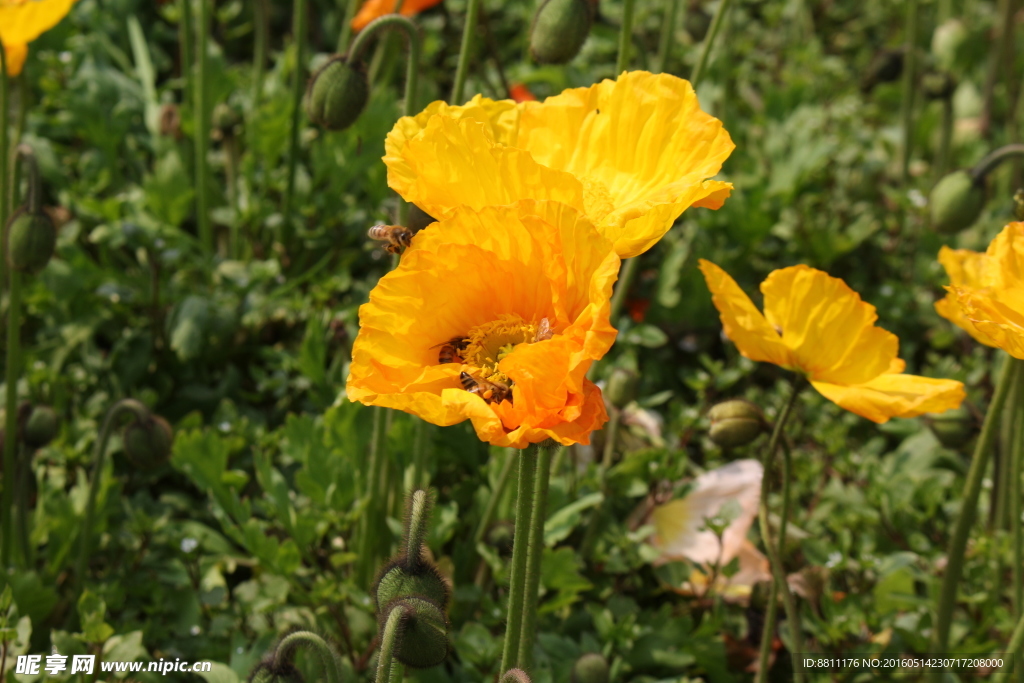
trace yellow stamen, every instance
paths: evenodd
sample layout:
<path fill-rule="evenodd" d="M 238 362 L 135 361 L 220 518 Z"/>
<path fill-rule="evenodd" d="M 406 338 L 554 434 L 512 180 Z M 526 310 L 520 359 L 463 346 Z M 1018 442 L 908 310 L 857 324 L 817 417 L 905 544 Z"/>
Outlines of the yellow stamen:
<path fill-rule="evenodd" d="M 474 366 L 478 371 L 473 375 L 489 381 L 496 381 L 508 384 L 510 379 L 498 370 L 498 363 L 513 351 L 518 344 L 533 342 L 536 336 L 538 324 L 526 322 L 522 317 L 514 314 L 503 314 L 497 319 L 470 329 L 467 334 L 468 344 L 462 355 L 464 361 L 467 365 Z"/>

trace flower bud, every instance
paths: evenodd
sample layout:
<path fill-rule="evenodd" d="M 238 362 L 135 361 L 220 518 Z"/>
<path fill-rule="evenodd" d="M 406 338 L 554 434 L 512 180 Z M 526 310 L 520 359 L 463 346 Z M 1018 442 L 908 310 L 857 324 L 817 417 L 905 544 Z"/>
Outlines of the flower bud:
<path fill-rule="evenodd" d="M 601 654 L 595 653 L 588 653 L 581 656 L 574 664 L 571 673 L 571 683 L 608 683 L 609 679 L 609 666 L 606 660 Z"/>
<path fill-rule="evenodd" d="M 633 401 L 636 396 L 639 375 L 634 371 L 621 367 L 617 367 L 612 370 L 606 386 L 605 393 L 610 403 L 620 410 Z"/>
<path fill-rule="evenodd" d="M 31 213 L 23 207 L 15 212 L 7 222 L 7 262 L 10 267 L 23 273 L 34 274 L 42 270 L 52 257 L 56 242 L 56 227 L 50 217 L 43 212 Z"/>
<path fill-rule="evenodd" d="M 392 601 L 385 610 L 380 612 L 380 629 L 384 632 L 384 625 L 391 611 L 401 606 L 405 607 L 406 611 L 400 626 L 401 634 L 395 647 L 394 656 L 401 663 L 413 668 L 429 668 L 441 664 L 447 656 L 449 648 L 447 631 L 448 625 L 447 618 L 439 606 L 427 599 L 419 597 L 409 597 Z"/>
<path fill-rule="evenodd" d="M 153 415 L 147 420 L 135 420 L 125 428 L 123 439 L 125 453 L 133 464 L 144 469 L 152 469 L 164 463 L 170 457 L 173 440 L 173 433 L 169 424 L 161 416 Z"/>
<path fill-rule="evenodd" d="M 396 600 L 412 597 L 422 597 L 428 599 L 442 609 L 446 609 L 450 598 L 450 592 L 446 582 L 434 564 L 422 560 L 414 570 L 407 567 L 404 558 L 400 558 L 386 564 L 373 590 L 378 613 L 383 613 L 386 606 Z"/>
<path fill-rule="evenodd" d="M 369 93 L 369 87 L 365 74 L 361 69 L 346 63 L 344 56 L 335 55 L 312 76 L 306 91 L 305 106 L 308 117 L 315 123 L 329 130 L 337 131 L 346 129 L 356 121 L 367 104 Z"/>
<path fill-rule="evenodd" d="M 44 447 L 54 439 L 58 430 L 58 422 L 56 413 L 51 407 L 43 405 L 32 406 L 23 424 L 22 439 L 27 446 L 34 449 Z"/>
<path fill-rule="evenodd" d="M 941 233 L 957 232 L 970 226 L 979 216 L 984 205 L 984 190 L 980 183 L 976 183 L 967 171 L 959 170 L 947 175 L 936 184 L 931 193 L 930 198 L 932 228 Z"/>
<path fill-rule="evenodd" d="M 711 421 L 709 436 L 714 443 L 723 448 L 733 448 L 749 444 L 754 440 L 766 429 L 767 425 L 763 413 L 759 407 L 748 401 L 741 399 L 734 399 L 717 404 L 709 411 L 708 415 Z"/>
<path fill-rule="evenodd" d="M 977 431 L 977 422 L 967 408 L 961 407 L 941 413 L 928 414 L 925 419 L 927 425 L 937 439 L 944 447 L 952 449 L 959 449 L 971 441 Z"/>
<path fill-rule="evenodd" d="M 588 36 L 593 18 L 593 9 L 589 0 L 546 0 L 536 12 L 531 29 L 530 40 L 530 53 L 538 63 L 561 64 L 569 62 L 579 51 Z"/>

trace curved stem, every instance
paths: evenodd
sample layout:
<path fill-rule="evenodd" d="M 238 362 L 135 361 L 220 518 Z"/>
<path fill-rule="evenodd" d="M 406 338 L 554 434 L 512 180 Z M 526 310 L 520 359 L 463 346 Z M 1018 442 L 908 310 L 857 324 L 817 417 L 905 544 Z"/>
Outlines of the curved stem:
<path fill-rule="evenodd" d="M 410 566 L 419 565 L 422 555 L 422 549 L 427 532 L 430 512 L 430 500 L 429 491 L 422 489 L 412 491 L 408 515 L 406 522 L 407 527 L 406 532 L 405 546 L 406 564 Z"/>
<path fill-rule="evenodd" d="M 975 515 L 983 478 L 999 418 L 1014 378 L 1018 364 L 1008 357 L 1004 361 L 993 399 L 986 414 L 982 429 L 978 438 L 965 484 L 960 513 L 955 525 L 947 556 L 947 564 L 940 591 L 936 615 L 936 623 L 933 638 L 932 651 L 938 655 L 947 653 L 950 627 L 963 565 L 964 552 Z M 943 673 L 940 668 L 932 673 L 933 680 L 941 680 Z"/>
<path fill-rule="evenodd" d="M 1020 143 L 1016 143 L 1003 146 L 993 151 L 976 164 L 970 172 L 972 179 L 975 183 L 979 183 L 989 173 L 1008 158 L 1024 156 L 1024 144 Z"/>
<path fill-rule="evenodd" d="M 392 672 L 392 664 L 394 660 L 394 651 L 400 635 L 401 621 L 410 610 L 405 604 L 399 603 L 389 613 L 382 633 L 380 650 L 375 683 L 390 683 Z"/>
<path fill-rule="evenodd" d="M 278 645 L 274 654 L 274 669 L 278 671 L 283 670 L 292 661 L 295 650 L 302 645 L 309 645 L 320 657 L 328 683 L 341 683 L 342 679 L 338 655 L 322 637 L 310 631 L 297 631 L 286 636 Z"/>
<path fill-rule="evenodd" d="M 724 17 L 728 10 L 731 0 L 720 0 L 707 35 L 704 40 L 698 60 L 690 79 L 692 87 L 696 89 L 707 65 L 710 53 L 718 33 L 724 20 Z"/>
<path fill-rule="evenodd" d="M 194 56 L 193 49 L 193 39 L 192 0 L 180 0 L 181 17 L 179 27 L 180 55 L 181 64 L 180 65 L 183 84 L 182 103 L 188 102 L 194 97 L 193 84 L 193 60 Z M 194 99 L 190 103 L 195 104 Z"/>
<path fill-rule="evenodd" d="M 20 159 L 28 169 L 27 180 L 28 189 L 26 196 L 26 205 L 30 214 L 37 215 L 42 213 L 42 192 L 37 160 L 32 147 L 28 144 L 23 143 L 16 146 L 16 157 Z"/>
<path fill-rule="evenodd" d="M 468 0 L 467 11 L 454 84 L 449 104 L 457 105 L 462 103 L 465 83 L 467 76 L 474 34 L 477 26 L 481 0 Z M 629 3 L 633 0 L 625 0 Z"/>
<path fill-rule="evenodd" d="M 529 670 L 532 665 L 533 645 L 536 633 L 537 613 L 539 586 L 544 544 L 544 528 L 546 520 L 547 501 L 553 449 L 538 446 L 539 453 L 534 490 L 534 499 L 530 517 L 529 546 L 526 564 L 526 576 L 523 618 L 518 654 L 518 667 Z"/>
<path fill-rule="evenodd" d="M 194 101 L 194 119 L 195 166 L 196 204 L 199 240 L 203 248 L 209 255 L 213 250 L 213 237 L 209 214 L 208 177 L 208 167 L 207 154 L 209 143 L 209 123 L 207 95 L 207 45 L 210 21 L 209 8 L 210 0 L 198 0 L 199 6 L 196 47 L 197 61 Z"/>
<path fill-rule="evenodd" d="M 909 177 L 909 169 L 913 139 L 913 120 L 917 25 L 917 12 L 918 0 L 907 0 L 906 7 L 904 49 L 902 81 L 901 114 L 903 133 L 903 143 L 901 153 L 901 182 L 905 185 Z"/>
<path fill-rule="evenodd" d="M 281 224 L 279 239 L 283 247 L 287 241 L 290 234 L 290 221 L 295 185 L 296 168 L 299 151 L 299 130 L 301 122 L 301 108 L 305 82 L 304 71 L 306 28 L 306 0 L 293 0 L 293 37 L 296 58 L 292 97 L 291 130 L 287 170 L 287 181 L 283 207 L 284 219 Z"/>
<path fill-rule="evenodd" d="M 784 428 L 805 382 L 802 377 L 794 382 L 790 397 L 776 421 L 767 447 L 763 457 L 762 485 L 759 506 L 759 523 L 762 539 L 770 561 L 770 565 L 777 591 L 781 594 L 786 614 L 791 640 L 790 644 L 795 683 L 802 683 L 804 676 L 802 660 L 798 655 L 803 652 L 803 642 L 799 615 L 796 603 L 786 581 L 779 550 L 771 541 L 768 514 L 768 496 L 770 492 L 770 476 L 774 455 L 783 436 Z M 784 493 L 784 505 L 788 493 Z M 780 533 L 783 526 L 780 522 Z"/>
<path fill-rule="evenodd" d="M 6 391 L 4 447 L 4 475 L 2 495 L 2 508 L 0 508 L 0 531 L 2 538 L 0 545 L 0 568 L 10 568 L 14 482 L 17 423 L 17 388 L 20 372 L 19 346 L 21 325 L 20 272 L 8 267 L 9 291 L 7 329 L 7 347 L 5 375 Z M 4 49 L 0 45 L 0 53 Z"/>
<path fill-rule="evenodd" d="M 616 64 L 616 78 L 627 69 L 629 62 L 629 54 L 632 42 L 632 31 L 635 0 L 623 0 L 623 12 L 619 38 L 618 52 Z"/>
<path fill-rule="evenodd" d="M 668 0 L 663 21 L 662 30 L 659 43 L 658 66 L 658 72 L 666 72 L 671 55 L 671 50 L 674 40 L 674 34 L 676 26 L 680 0 Z"/>
<path fill-rule="evenodd" d="M 85 570 L 91 543 L 94 510 L 100 484 L 108 442 L 117 418 L 125 412 L 132 412 L 138 421 L 146 421 L 151 414 L 147 407 L 135 399 L 122 399 L 113 405 L 107 413 L 99 434 L 94 451 L 93 460 L 93 471 L 91 475 L 89 493 L 85 509 L 75 576 L 76 594 L 80 592 L 84 584 Z"/>
<path fill-rule="evenodd" d="M 526 584 L 526 567 L 530 541 L 529 526 L 535 490 L 535 482 L 539 447 L 535 445 L 520 452 L 515 530 L 513 538 L 513 552 L 510 576 L 509 601 L 503 652 L 500 670 L 505 671 L 515 666 L 518 658 L 523 620 L 523 613 Z"/>
<path fill-rule="evenodd" d="M 778 606 L 777 583 L 773 580 L 770 585 L 766 612 L 762 630 L 758 662 L 758 668 L 755 678 L 755 683 L 764 683 L 767 679 L 771 647 L 774 637 L 775 624 L 777 619 Z"/>

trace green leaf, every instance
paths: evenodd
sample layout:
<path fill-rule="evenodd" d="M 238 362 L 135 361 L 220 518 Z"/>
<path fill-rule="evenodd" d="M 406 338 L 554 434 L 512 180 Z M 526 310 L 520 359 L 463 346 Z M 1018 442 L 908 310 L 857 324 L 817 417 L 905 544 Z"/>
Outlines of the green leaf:
<path fill-rule="evenodd" d="M 78 600 L 78 612 L 81 625 L 81 638 L 88 643 L 103 643 L 114 634 L 114 629 L 104 621 L 106 605 L 102 598 L 86 589 Z"/>
<path fill-rule="evenodd" d="M 212 662 L 210 672 L 198 672 L 198 675 L 202 677 L 207 683 L 240 683 L 240 678 L 231 668 L 224 664 L 217 662 Z"/>
<path fill-rule="evenodd" d="M 668 336 L 659 328 L 653 325 L 647 324 L 640 324 L 628 330 L 621 338 L 623 343 L 637 345 L 647 348 L 657 348 L 666 344 L 668 340 Z"/>
<path fill-rule="evenodd" d="M 209 318 L 209 304 L 205 298 L 199 296 L 191 295 L 182 301 L 171 316 L 170 345 L 183 362 L 198 357 L 205 346 L 206 330 Z"/>
<path fill-rule="evenodd" d="M 575 528 L 580 524 L 583 511 L 601 504 L 604 499 L 603 493 L 597 492 L 583 497 L 567 505 L 556 512 L 547 519 L 544 526 L 544 542 L 546 546 L 553 546 L 568 537 Z"/>

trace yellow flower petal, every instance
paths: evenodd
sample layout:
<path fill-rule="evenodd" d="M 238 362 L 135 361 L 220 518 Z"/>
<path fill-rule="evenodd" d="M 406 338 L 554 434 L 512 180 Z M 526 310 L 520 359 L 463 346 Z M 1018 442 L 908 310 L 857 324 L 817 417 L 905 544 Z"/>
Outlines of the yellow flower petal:
<path fill-rule="evenodd" d="M 956 250 L 943 246 L 940 250 L 938 258 L 950 279 L 952 286 L 976 289 L 984 287 L 983 278 L 984 265 L 987 259 L 986 254 L 963 249 Z M 957 294 L 948 287 L 947 295 L 943 299 L 935 303 L 935 309 L 939 314 L 971 335 L 976 341 L 989 346 L 998 346 L 993 340 L 978 330 L 967 318 L 957 300 Z"/>
<path fill-rule="evenodd" d="M 22 70 L 27 57 L 28 47 L 26 43 L 20 43 L 6 44 L 2 45 L 6 53 L 6 58 L 7 76 L 13 78 L 19 75 Z"/>
<path fill-rule="evenodd" d="M 783 343 L 792 351 L 795 364 L 813 380 L 843 384 L 856 384 L 864 382 L 886 371 L 898 352 L 898 339 L 892 333 L 874 326 L 877 316 L 873 306 L 861 300 L 860 296 L 839 279 L 803 265 L 773 271 L 761 285 L 765 300 L 765 316 L 769 323 L 781 331 Z"/>
<path fill-rule="evenodd" d="M 0 40 L 7 45 L 25 44 L 29 43 L 54 26 L 69 13 L 75 0 L 32 0 L 27 2 L 13 4 L 9 2 L 0 2 Z"/>
<path fill-rule="evenodd" d="M 842 408 L 878 423 L 883 423 L 894 417 L 914 417 L 927 413 L 942 412 L 959 407 L 966 396 L 961 382 L 952 380 L 936 379 L 912 375 L 885 373 L 865 383 L 847 386 L 823 382 L 811 382 L 815 389 Z"/>

